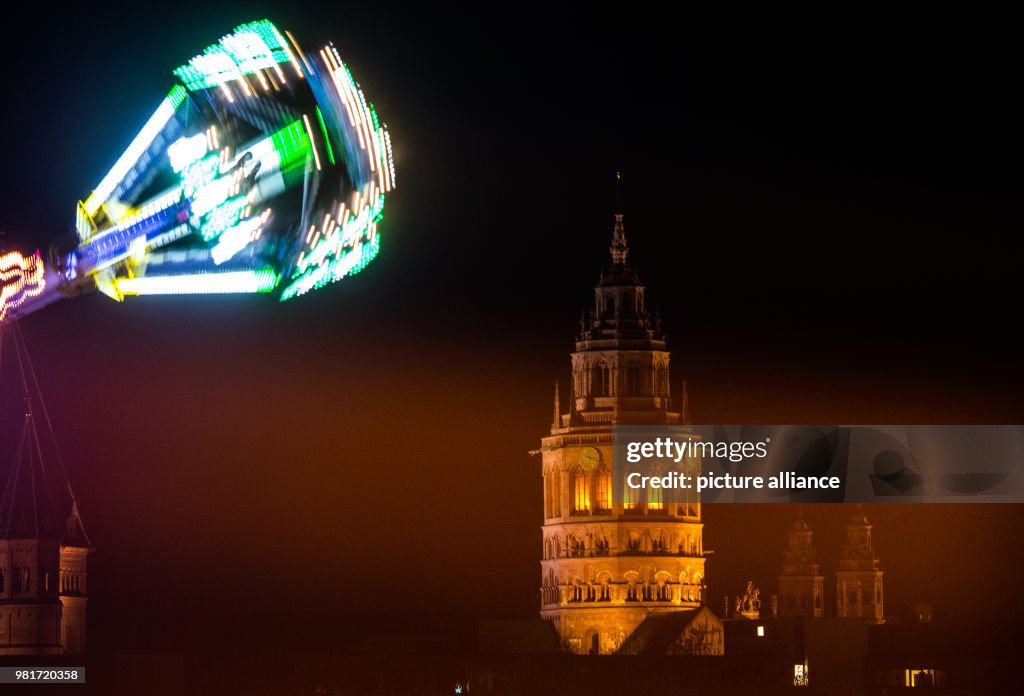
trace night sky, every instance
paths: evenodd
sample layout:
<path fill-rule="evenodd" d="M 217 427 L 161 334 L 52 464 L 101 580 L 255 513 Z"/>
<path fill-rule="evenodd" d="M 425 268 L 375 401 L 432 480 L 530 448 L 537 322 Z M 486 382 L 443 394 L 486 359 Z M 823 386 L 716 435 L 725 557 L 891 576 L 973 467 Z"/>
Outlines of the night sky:
<path fill-rule="evenodd" d="M 529 456 L 550 424 L 552 383 L 566 379 L 576 323 L 608 254 L 616 170 L 621 170 L 630 257 L 663 319 L 673 357 L 673 390 L 687 379 L 694 420 L 707 423 L 1021 423 L 1024 419 L 1019 337 L 1022 237 L 1019 45 L 998 17 L 874 14 L 686 14 L 670 22 L 652 6 L 605 13 L 526 3 L 469 10 L 330 3 L 326 7 L 174 3 L 123 11 L 91 6 L 25 18 L 0 46 L 5 74 L 0 222 L 4 246 L 29 252 L 72 226 L 75 201 L 86 196 L 166 93 L 173 69 L 240 22 L 268 16 L 311 47 L 332 38 L 392 132 L 399 186 L 386 211 L 381 255 L 361 275 L 284 305 L 266 297 L 111 300 L 97 295 L 59 303 L 21 322 L 96 553 L 90 559 L 90 636 L 95 650 L 185 650 L 187 646 L 334 644 L 366 626 L 399 629 L 421 616 L 536 616 L 542 498 L 539 464 Z M 917 599 L 935 603 L 937 616 L 1024 614 L 1019 595 L 1024 519 L 1019 506 L 876 506 L 869 509 L 886 578 L 887 611 L 906 612 Z M 794 510 L 779 506 L 723 506 L 705 511 L 711 608 L 751 578 L 770 594 Z M 806 512 L 830 581 L 848 508 L 814 506 Z M 20 391 L 6 367 L 0 378 L 0 467 L 7 467 L 19 421 Z"/>

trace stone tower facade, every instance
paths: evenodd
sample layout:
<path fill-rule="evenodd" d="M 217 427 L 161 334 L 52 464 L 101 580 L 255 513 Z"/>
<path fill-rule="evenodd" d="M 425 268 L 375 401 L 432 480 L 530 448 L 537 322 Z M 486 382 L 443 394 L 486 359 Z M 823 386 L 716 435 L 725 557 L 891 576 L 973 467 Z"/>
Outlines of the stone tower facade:
<path fill-rule="evenodd" d="M 0 655 L 41 655 L 84 654 L 86 644 L 86 561 L 89 545 L 75 502 L 68 488 L 68 514 L 61 514 L 62 496 L 58 495 L 43 459 L 31 407 L 27 402 L 24 425 L 0 501 Z"/>
<path fill-rule="evenodd" d="M 821 566 L 816 562 L 813 544 L 813 533 L 801 514 L 794 522 L 788 534 L 788 543 L 778 582 L 780 600 L 778 613 L 782 617 L 801 616 L 807 618 L 820 618 L 824 616 L 824 577 L 821 571 Z"/>
<path fill-rule="evenodd" d="M 849 521 L 846 530 L 846 539 L 843 552 L 836 575 L 837 616 L 841 618 L 857 618 L 879 623 L 884 622 L 883 572 L 872 546 L 872 526 L 862 512 L 856 512 Z"/>
<path fill-rule="evenodd" d="M 627 262 L 628 248 L 621 214 L 616 214 L 611 247 L 611 263 L 595 286 L 593 308 L 581 321 L 571 359 L 572 377 L 567 413 L 562 410 L 557 384 L 551 432 L 541 442 L 544 494 L 543 555 L 541 565 L 541 616 L 556 625 L 565 650 L 579 654 L 606 654 L 616 652 L 642 621 L 654 614 L 700 609 L 704 599 L 704 560 L 700 501 L 668 504 L 659 498 L 635 497 L 613 503 L 612 458 L 612 427 L 619 424 L 678 425 L 687 423 L 684 393 L 680 408 L 674 410 L 670 398 L 669 354 L 658 322 L 649 315 L 644 288 Z"/>

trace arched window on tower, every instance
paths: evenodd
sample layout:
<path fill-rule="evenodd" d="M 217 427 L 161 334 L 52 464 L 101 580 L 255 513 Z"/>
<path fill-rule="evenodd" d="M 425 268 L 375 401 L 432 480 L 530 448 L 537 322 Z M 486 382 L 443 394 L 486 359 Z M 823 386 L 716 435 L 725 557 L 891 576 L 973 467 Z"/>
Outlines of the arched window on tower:
<path fill-rule="evenodd" d="M 590 494 L 588 478 L 586 474 L 581 468 L 577 468 L 573 474 L 574 506 L 573 510 L 575 514 L 584 514 L 590 512 Z"/>
<path fill-rule="evenodd" d="M 640 601 L 640 589 L 637 582 L 637 578 L 635 573 L 628 573 L 625 579 L 627 583 L 625 601 Z"/>
<path fill-rule="evenodd" d="M 612 296 L 607 296 L 605 302 L 606 317 L 613 318 L 615 315 L 615 298 Z"/>
<path fill-rule="evenodd" d="M 656 601 L 671 601 L 672 588 L 665 580 L 660 580 L 656 587 Z"/>
<path fill-rule="evenodd" d="M 611 472 L 605 464 L 596 474 L 596 508 L 598 512 L 603 513 L 610 512 L 612 507 L 612 479 Z"/>
<path fill-rule="evenodd" d="M 643 394 L 642 375 L 642 371 L 640 365 L 629 365 L 626 372 L 627 378 L 626 393 L 630 395 L 639 395 Z"/>
<path fill-rule="evenodd" d="M 664 365 L 658 365 L 656 372 L 656 379 L 655 392 L 657 396 L 668 396 L 667 372 Z"/>
<path fill-rule="evenodd" d="M 610 384 L 609 369 L 604 363 L 599 363 L 593 367 L 592 378 L 592 395 L 600 397 L 609 395 Z"/>
<path fill-rule="evenodd" d="M 647 507 L 649 511 L 657 511 L 659 512 L 664 510 L 664 500 L 662 488 L 653 488 L 653 487 L 647 490 Z"/>
<path fill-rule="evenodd" d="M 561 506 L 562 501 L 561 496 L 561 471 L 556 468 L 552 473 L 553 478 L 552 483 L 552 517 L 560 517 L 562 509 Z"/>
<path fill-rule="evenodd" d="M 631 317 L 635 315 L 634 306 L 634 296 L 630 293 L 626 293 L 621 297 L 620 312 L 623 317 Z"/>
<path fill-rule="evenodd" d="M 628 483 L 628 474 L 623 483 L 623 507 L 626 512 L 638 510 L 638 497 L 639 489 L 630 487 Z"/>

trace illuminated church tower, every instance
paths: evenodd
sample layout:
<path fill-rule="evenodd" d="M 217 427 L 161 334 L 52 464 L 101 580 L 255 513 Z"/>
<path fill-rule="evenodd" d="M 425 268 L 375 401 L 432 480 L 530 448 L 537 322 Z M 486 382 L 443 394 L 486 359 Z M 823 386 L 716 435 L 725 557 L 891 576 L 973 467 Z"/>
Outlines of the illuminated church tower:
<path fill-rule="evenodd" d="M 628 249 L 621 214 L 616 214 L 611 247 L 611 262 L 594 290 L 594 308 L 582 320 L 571 358 L 572 378 L 567 412 L 563 412 L 557 383 L 551 434 L 542 439 L 544 506 L 541 613 L 559 632 L 564 649 L 573 653 L 616 653 L 643 622 L 653 616 L 690 610 L 706 626 L 711 622 L 721 625 L 703 605 L 704 575 L 700 502 L 664 503 L 657 490 L 640 497 L 612 503 L 612 426 L 621 424 L 678 425 L 687 423 L 685 387 L 679 408 L 673 409 L 670 399 L 669 355 L 659 324 L 648 312 L 644 288 L 627 262 Z M 717 652 L 722 644 L 706 644 L 700 652 Z"/>
<path fill-rule="evenodd" d="M 821 566 L 816 562 L 813 544 L 813 533 L 801 514 L 793 524 L 788 534 L 788 541 L 781 573 L 778 577 L 778 587 L 780 599 L 780 617 L 798 616 L 809 618 L 820 618 L 824 616 L 824 577 L 821 572 Z"/>
<path fill-rule="evenodd" d="M 84 654 L 86 638 L 86 560 L 90 545 L 79 516 L 77 505 L 60 467 L 48 470 L 42 452 L 30 400 L 26 394 L 26 409 L 21 433 L 0 499 L 0 655 L 41 655 Z"/>
<path fill-rule="evenodd" d="M 836 575 L 837 616 L 841 618 L 858 618 L 880 623 L 884 621 L 883 588 L 883 572 L 873 550 L 871 534 L 872 527 L 863 513 L 858 511 L 851 517 L 846 530 L 847 537 Z"/>

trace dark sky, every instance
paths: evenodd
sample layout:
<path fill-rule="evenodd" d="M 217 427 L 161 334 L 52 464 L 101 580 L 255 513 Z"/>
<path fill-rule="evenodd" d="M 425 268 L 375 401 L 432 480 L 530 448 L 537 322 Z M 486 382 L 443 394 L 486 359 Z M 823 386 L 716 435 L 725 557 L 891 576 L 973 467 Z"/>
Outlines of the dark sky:
<path fill-rule="evenodd" d="M 1018 43 L 999 17 L 861 12 L 843 15 L 691 13 L 669 20 L 653 5 L 603 12 L 540 3 L 478 9 L 290 4 L 173 3 L 125 11 L 92 6 L 25 18 L 0 46 L 5 73 L 0 221 L 5 245 L 29 251 L 71 226 L 75 200 L 85 197 L 168 90 L 172 69 L 242 21 L 269 16 L 310 46 L 331 38 L 392 131 L 399 187 L 386 210 L 382 255 L 359 276 L 285 305 L 266 298 L 146 299 L 117 304 L 99 296 L 62 302 L 22 322 L 96 550 L 91 562 L 92 634 L 107 647 L 167 649 L 242 635 L 265 646 L 302 636 L 330 642 L 371 614 L 534 615 L 542 513 L 539 467 L 529 456 L 550 421 L 552 382 L 566 378 L 574 327 L 607 254 L 616 168 L 622 170 L 631 259 L 665 320 L 676 384 L 688 379 L 694 417 L 701 422 L 1020 423 L 1024 414 L 1020 360 L 1021 156 Z M 935 602 L 938 613 L 1004 612 L 1007 604 L 988 599 L 1021 587 L 1024 572 L 1012 552 L 1024 539 L 1020 507 L 882 507 L 873 512 L 891 608 L 904 611 L 918 597 Z M 719 507 L 706 514 L 712 602 L 750 577 L 771 587 L 792 509 Z M 822 507 L 807 512 L 830 573 L 846 510 Z M 0 377 L 0 454 L 5 467 L 19 406 L 9 373 Z M 955 550 L 962 574 L 938 567 Z"/>

